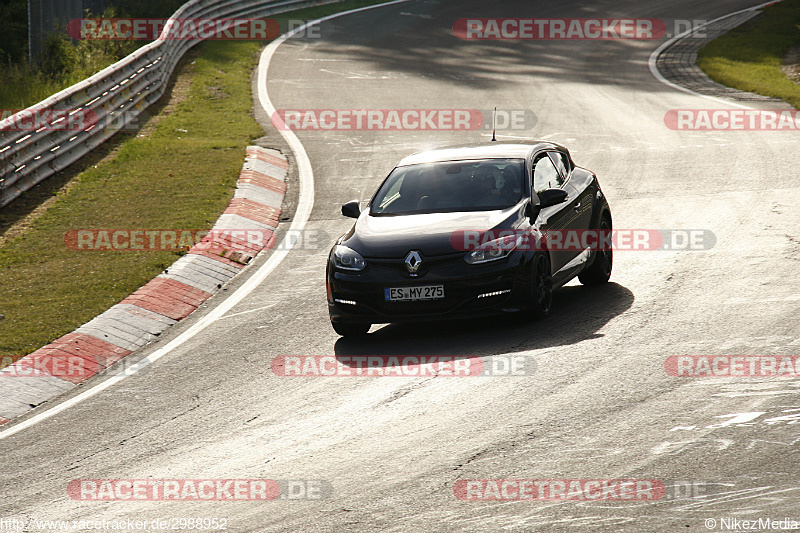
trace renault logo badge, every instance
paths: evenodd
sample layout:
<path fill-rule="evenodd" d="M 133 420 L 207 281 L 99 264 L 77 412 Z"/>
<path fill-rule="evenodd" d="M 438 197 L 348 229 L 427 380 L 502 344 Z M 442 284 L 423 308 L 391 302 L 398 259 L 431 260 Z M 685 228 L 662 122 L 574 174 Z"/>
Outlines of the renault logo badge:
<path fill-rule="evenodd" d="M 417 275 L 422 263 L 422 259 L 420 253 L 417 251 L 410 251 L 406 257 L 404 262 L 407 270 L 411 275 Z"/>

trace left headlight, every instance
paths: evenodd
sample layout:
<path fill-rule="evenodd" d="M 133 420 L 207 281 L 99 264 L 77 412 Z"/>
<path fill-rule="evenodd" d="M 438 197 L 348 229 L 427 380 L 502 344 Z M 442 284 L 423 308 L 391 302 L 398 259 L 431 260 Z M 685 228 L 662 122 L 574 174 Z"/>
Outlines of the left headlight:
<path fill-rule="evenodd" d="M 333 252 L 334 263 L 336 267 L 344 270 L 357 271 L 362 271 L 366 266 L 366 261 L 358 252 L 346 246 L 340 245 L 335 245 Z"/>
<path fill-rule="evenodd" d="M 521 235 L 512 235 L 486 242 L 475 249 L 467 253 L 464 259 L 469 264 L 479 264 L 497 260 L 507 257 L 512 251 L 518 247 L 523 240 Z"/>

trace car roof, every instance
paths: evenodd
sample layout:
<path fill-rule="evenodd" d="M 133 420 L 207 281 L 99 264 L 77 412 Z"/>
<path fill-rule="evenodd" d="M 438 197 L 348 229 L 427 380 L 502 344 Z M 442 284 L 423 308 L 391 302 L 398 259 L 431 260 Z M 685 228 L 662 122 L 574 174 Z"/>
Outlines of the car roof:
<path fill-rule="evenodd" d="M 513 142 L 488 142 L 465 145 L 443 147 L 419 152 L 408 156 L 401 160 L 397 166 L 404 166 L 416 164 L 449 161 L 487 159 L 507 158 L 526 159 L 533 152 L 542 149 L 556 149 L 568 152 L 565 147 L 549 141 L 517 141 Z"/>

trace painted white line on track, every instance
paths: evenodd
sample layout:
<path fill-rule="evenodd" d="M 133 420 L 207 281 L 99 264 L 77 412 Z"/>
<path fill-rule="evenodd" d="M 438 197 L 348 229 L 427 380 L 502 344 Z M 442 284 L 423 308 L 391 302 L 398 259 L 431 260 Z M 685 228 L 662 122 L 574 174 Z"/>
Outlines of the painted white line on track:
<path fill-rule="evenodd" d="M 749 11 L 754 11 L 783 0 L 771 0 L 771 1 L 730 13 L 699 25 L 681 33 L 664 42 L 650 55 L 648 63 L 651 72 L 656 79 L 662 83 L 670 87 L 685 93 L 705 98 L 720 103 L 744 109 L 757 109 L 751 106 L 712 96 L 702 94 L 669 81 L 661 74 L 656 65 L 657 59 L 661 52 L 678 40 L 709 25 L 724 19 Z"/>
<path fill-rule="evenodd" d="M 280 131 L 294 153 L 298 167 L 300 186 L 298 206 L 292 223 L 286 236 L 271 257 L 241 286 L 226 299 L 183 333 L 145 358 L 121 372 L 80 394 L 23 421 L 15 424 L 0 433 L 0 440 L 9 437 L 88 399 L 105 390 L 149 365 L 183 344 L 224 315 L 247 296 L 271 274 L 287 255 L 297 240 L 298 236 L 310 217 L 314 202 L 314 183 L 313 172 L 309 158 L 302 144 L 291 130 Z M 390 2 L 368 6 L 327 16 L 307 23 L 277 38 L 265 48 L 260 59 L 258 77 L 258 90 L 259 102 L 270 118 L 276 110 L 268 96 L 267 87 L 267 72 L 272 58 L 278 47 L 288 39 L 312 26 L 328 20 L 354 13 L 405 2 L 410 0 L 395 0 Z"/>
<path fill-rule="evenodd" d="M 278 305 L 278 302 L 272 304 L 240 312 L 229 314 L 227 314 L 221 318 L 226 319 L 256 312 L 264 311 L 265 310 L 274 307 Z"/>

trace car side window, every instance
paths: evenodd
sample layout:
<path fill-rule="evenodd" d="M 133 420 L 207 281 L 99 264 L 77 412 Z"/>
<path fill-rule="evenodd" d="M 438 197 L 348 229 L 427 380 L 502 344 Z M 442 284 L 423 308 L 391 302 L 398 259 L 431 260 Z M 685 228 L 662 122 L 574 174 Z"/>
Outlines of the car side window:
<path fill-rule="evenodd" d="M 570 163 L 565 153 L 559 152 L 549 152 L 551 158 L 563 179 L 561 185 L 566 181 L 569 176 L 570 167 Z"/>
<path fill-rule="evenodd" d="M 383 208 L 390 204 L 393 201 L 397 199 L 400 195 L 400 191 L 405 178 L 405 175 L 395 182 L 385 196 L 386 199 L 384 200 L 383 204 L 379 207 Z"/>
<path fill-rule="evenodd" d="M 560 187 L 564 182 L 550 159 L 546 154 L 543 154 L 534 161 L 533 168 L 533 178 L 534 191 L 538 193 L 547 189 Z"/>

